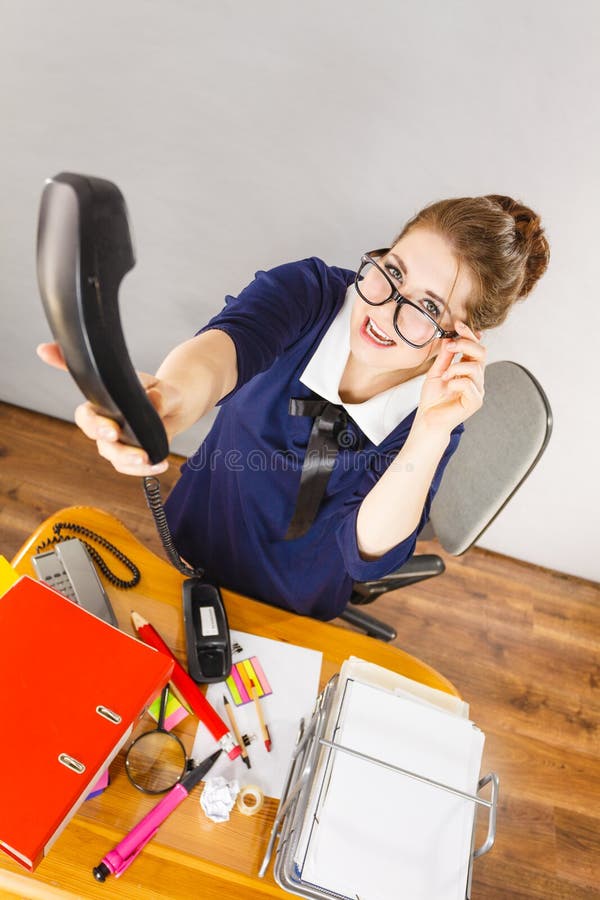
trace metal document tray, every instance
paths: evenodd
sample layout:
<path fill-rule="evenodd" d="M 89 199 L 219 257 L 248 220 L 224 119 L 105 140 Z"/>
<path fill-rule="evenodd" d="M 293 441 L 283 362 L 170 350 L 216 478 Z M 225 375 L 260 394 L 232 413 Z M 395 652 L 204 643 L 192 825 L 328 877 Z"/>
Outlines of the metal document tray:
<path fill-rule="evenodd" d="M 263 877 L 271 860 L 276 840 L 278 841 L 274 869 L 275 880 L 285 891 L 314 900 L 340 898 L 344 895 L 303 882 L 295 871 L 294 861 L 302 825 L 307 814 L 307 809 L 317 773 L 317 762 L 323 747 L 335 753 L 345 753 L 397 772 L 399 776 L 411 778 L 475 803 L 478 809 L 482 807 L 488 810 L 488 824 L 486 837 L 480 847 L 474 848 L 477 815 L 474 816 L 465 900 L 470 900 L 473 861 L 488 852 L 493 845 L 495 839 L 499 781 L 497 774 L 490 772 L 479 780 L 476 794 L 472 795 L 369 756 L 326 739 L 324 735 L 328 718 L 335 696 L 335 690 L 339 675 L 334 675 L 317 699 L 312 718 L 307 727 L 301 719 L 297 740 L 288 771 L 283 792 L 258 877 Z M 486 785 L 490 785 L 490 799 L 485 799 L 479 795 Z"/>

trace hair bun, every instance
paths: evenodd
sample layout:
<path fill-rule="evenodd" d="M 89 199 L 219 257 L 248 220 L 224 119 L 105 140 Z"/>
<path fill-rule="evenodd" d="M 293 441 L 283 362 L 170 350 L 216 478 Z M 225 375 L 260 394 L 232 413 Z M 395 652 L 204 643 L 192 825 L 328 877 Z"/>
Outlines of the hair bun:
<path fill-rule="evenodd" d="M 515 238 L 522 247 L 522 252 L 525 257 L 525 273 L 520 293 L 522 297 L 527 296 L 549 266 L 550 250 L 540 218 L 534 211 L 506 195 L 487 195 L 487 199 L 498 205 L 513 218 L 515 231 Z"/>

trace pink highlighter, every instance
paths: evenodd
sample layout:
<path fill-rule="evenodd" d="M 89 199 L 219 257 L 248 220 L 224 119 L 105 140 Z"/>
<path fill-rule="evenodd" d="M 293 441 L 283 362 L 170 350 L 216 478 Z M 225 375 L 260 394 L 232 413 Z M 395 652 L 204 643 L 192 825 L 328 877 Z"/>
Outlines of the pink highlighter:
<path fill-rule="evenodd" d="M 98 866 L 93 868 L 93 875 L 97 881 L 104 882 L 108 876 L 112 874 L 118 877 L 128 868 L 149 841 L 154 837 L 162 823 L 181 802 L 185 800 L 195 785 L 202 780 L 222 753 L 221 748 L 200 763 L 182 778 L 125 837 L 118 845 L 107 853 Z"/>

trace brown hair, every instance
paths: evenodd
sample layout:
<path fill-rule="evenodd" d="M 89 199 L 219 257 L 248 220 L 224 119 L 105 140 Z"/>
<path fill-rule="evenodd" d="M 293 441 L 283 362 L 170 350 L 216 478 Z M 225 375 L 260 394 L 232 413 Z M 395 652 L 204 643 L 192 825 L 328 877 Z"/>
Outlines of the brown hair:
<path fill-rule="evenodd" d="M 430 204 L 418 213 L 407 223 L 394 243 L 412 229 L 420 226 L 432 229 L 448 240 L 460 263 L 465 265 L 473 276 L 478 287 L 474 295 L 469 298 L 467 318 L 470 328 L 485 330 L 501 324 L 516 301 L 526 297 L 547 268 L 550 254 L 548 243 L 538 215 L 529 208 L 507 196 L 495 195 L 449 199 Z"/>

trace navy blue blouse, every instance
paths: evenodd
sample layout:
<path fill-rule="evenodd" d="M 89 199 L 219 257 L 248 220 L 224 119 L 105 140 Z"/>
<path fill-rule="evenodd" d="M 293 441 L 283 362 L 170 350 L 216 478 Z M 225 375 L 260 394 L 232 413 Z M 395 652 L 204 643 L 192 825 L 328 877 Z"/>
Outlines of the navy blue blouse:
<path fill-rule="evenodd" d="M 227 296 L 225 307 L 201 330 L 222 329 L 233 339 L 237 353 L 238 379 L 235 389 L 222 399 L 217 419 L 199 450 L 182 466 L 182 474 L 166 503 L 167 517 L 181 556 L 204 569 L 208 581 L 268 603 L 325 620 L 337 617 L 347 604 L 355 581 L 374 580 L 400 567 L 410 557 L 449 458 L 457 446 L 464 426 L 454 429 L 431 486 L 419 525 L 406 539 L 373 562 L 362 559 L 357 546 L 356 519 L 361 501 L 402 448 L 412 426 L 414 411 L 377 447 L 362 434 L 362 450 L 340 449 L 315 521 L 306 534 L 294 540 L 283 540 L 294 511 L 303 462 L 313 419 L 288 414 L 289 398 L 314 396 L 298 379 L 344 301 L 348 285 L 354 280 L 354 273 L 311 258 L 256 273 L 255 280 L 236 297 Z M 361 435 L 357 424 L 349 426 Z"/>

